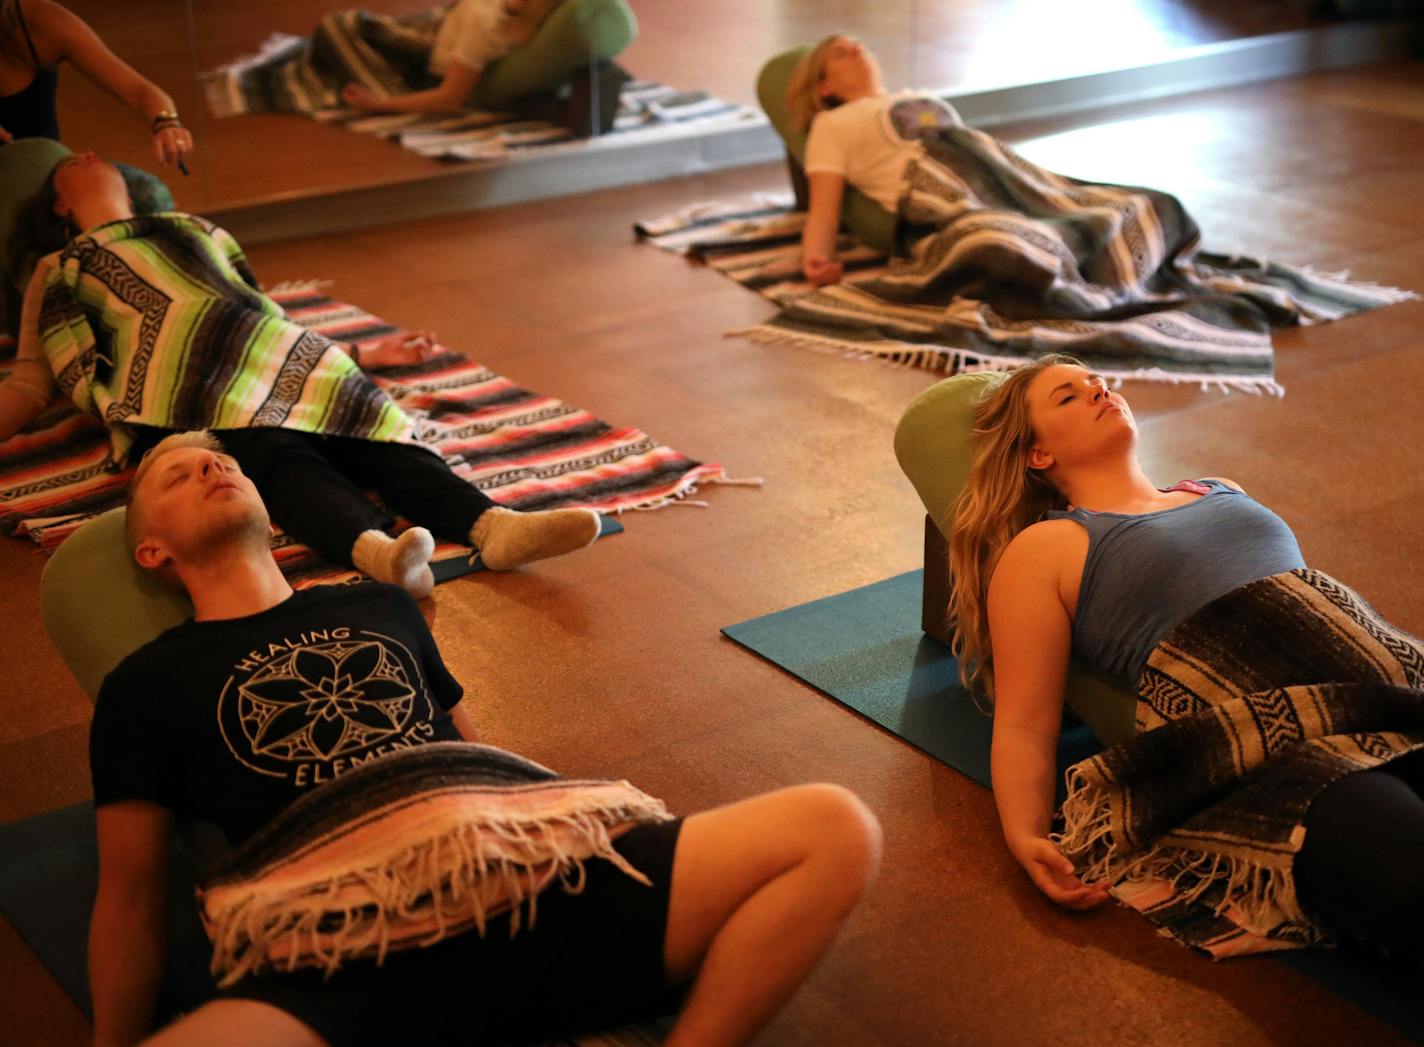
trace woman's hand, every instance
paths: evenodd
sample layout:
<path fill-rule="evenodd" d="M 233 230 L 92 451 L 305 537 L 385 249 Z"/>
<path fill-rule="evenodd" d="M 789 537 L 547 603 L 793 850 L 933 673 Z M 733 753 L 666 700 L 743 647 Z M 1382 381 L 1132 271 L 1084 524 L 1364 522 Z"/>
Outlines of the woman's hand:
<path fill-rule="evenodd" d="M 436 355 L 436 342 L 434 333 L 429 331 L 397 332 L 386 336 L 360 350 L 359 361 L 362 368 L 378 368 L 404 366 L 421 363 Z"/>
<path fill-rule="evenodd" d="M 3 127 L 0 127 L 0 144 L 6 144 L 13 141 L 13 135 Z"/>
<path fill-rule="evenodd" d="M 1044 837 L 1028 837 L 1011 843 L 1010 850 L 1027 872 L 1034 884 L 1047 896 L 1059 905 L 1076 910 L 1085 910 L 1097 906 L 1109 897 L 1106 885 L 1085 885 L 1075 874 L 1073 864 L 1052 841 Z"/>
<path fill-rule="evenodd" d="M 373 92 L 361 85 L 354 83 L 347 83 L 340 92 L 340 99 L 349 107 L 362 110 L 370 110 L 380 107 L 381 101 Z"/>
<path fill-rule="evenodd" d="M 155 156 L 160 163 L 176 165 L 193 147 L 193 140 L 190 132 L 180 124 L 174 123 L 159 128 L 153 135 L 153 141 Z"/>
<path fill-rule="evenodd" d="M 812 284 L 817 287 L 838 283 L 843 278 L 844 270 L 843 264 L 821 255 L 809 254 L 803 258 L 802 268 L 804 277 Z"/>

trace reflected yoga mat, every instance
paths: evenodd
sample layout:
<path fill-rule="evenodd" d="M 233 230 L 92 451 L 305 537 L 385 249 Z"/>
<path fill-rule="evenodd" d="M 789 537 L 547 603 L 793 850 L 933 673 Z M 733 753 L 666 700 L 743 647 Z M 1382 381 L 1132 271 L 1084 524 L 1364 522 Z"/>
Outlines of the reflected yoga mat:
<path fill-rule="evenodd" d="M 957 664 L 946 647 L 920 630 L 920 607 L 923 572 L 918 570 L 721 629 L 726 636 L 959 772 L 988 788 L 991 723 L 959 684 Z M 1424 1044 L 1424 996 L 1420 992 L 1421 974 L 1417 964 L 1391 963 L 1361 948 L 1295 950 L 1274 954 L 1275 958 L 1417 1041 Z M 1084 725 L 1066 728 L 1058 749 L 1059 770 L 1102 749 Z"/>

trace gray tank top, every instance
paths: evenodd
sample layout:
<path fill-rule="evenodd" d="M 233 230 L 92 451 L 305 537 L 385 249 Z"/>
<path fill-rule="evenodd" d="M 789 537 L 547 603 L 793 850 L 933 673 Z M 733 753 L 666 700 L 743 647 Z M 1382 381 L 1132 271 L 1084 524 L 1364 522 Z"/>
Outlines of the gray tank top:
<path fill-rule="evenodd" d="M 1049 518 L 1074 519 L 1088 531 L 1089 541 L 1072 628 L 1072 647 L 1079 656 L 1134 687 L 1153 648 L 1177 625 L 1206 604 L 1244 584 L 1305 566 L 1293 532 L 1273 511 L 1220 481 L 1199 481 L 1209 491 L 1183 505 L 1144 514 L 1123 514 L 1079 509 L 1050 511 Z"/>

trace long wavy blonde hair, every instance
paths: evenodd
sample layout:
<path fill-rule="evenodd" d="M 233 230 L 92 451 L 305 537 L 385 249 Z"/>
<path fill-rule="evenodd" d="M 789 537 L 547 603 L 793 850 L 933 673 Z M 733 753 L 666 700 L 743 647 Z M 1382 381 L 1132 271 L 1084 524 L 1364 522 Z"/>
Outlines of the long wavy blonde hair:
<path fill-rule="evenodd" d="M 966 687 L 993 697 L 993 663 L 987 604 L 989 582 L 1005 548 L 1019 532 L 1042 519 L 1050 509 L 1063 507 L 1065 501 L 1043 474 L 1028 467 L 1028 456 L 1035 440 L 1026 392 L 1036 376 L 1050 366 L 1082 364 L 1071 356 L 1052 353 L 1015 368 L 974 405 L 974 448 L 967 482 L 951 509 L 953 524 L 949 543 L 950 579 L 950 620 L 953 631 L 952 649 L 959 662 L 961 678 Z"/>
<path fill-rule="evenodd" d="M 838 104 L 838 100 L 827 99 L 819 90 L 831 49 L 836 42 L 843 38 L 845 34 L 835 34 L 822 39 L 798 62 L 789 79 L 785 97 L 785 103 L 792 128 L 799 131 L 806 131 L 817 114 Z"/>

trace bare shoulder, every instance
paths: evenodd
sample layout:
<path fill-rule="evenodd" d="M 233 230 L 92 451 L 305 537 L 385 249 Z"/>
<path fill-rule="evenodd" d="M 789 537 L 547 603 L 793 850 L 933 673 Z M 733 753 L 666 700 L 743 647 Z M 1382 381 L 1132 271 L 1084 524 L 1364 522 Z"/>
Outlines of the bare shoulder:
<path fill-rule="evenodd" d="M 1064 567 L 1076 557 L 1080 561 L 1086 546 L 1087 536 L 1082 526 L 1069 519 L 1050 519 L 1034 523 L 1017 534 L 1005 548 L 995 569 L 993 581 L 1009 581 L 1017 583 L 1038 579 L 1046 583 L 1057 581 Z"/>
<path fill-rule="evenodd" d="M 1223 477 L 1205 477 L 1203 479 L 1222 483 L 1240 492 L 1245 493 L 1244 488 L 1239 484 L 1233 480 Z"/>

